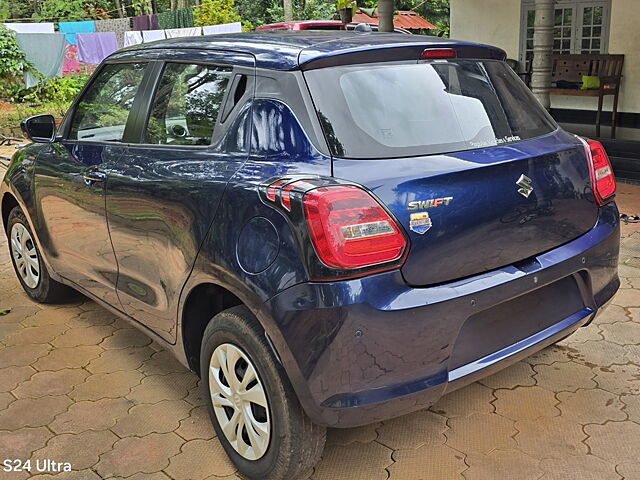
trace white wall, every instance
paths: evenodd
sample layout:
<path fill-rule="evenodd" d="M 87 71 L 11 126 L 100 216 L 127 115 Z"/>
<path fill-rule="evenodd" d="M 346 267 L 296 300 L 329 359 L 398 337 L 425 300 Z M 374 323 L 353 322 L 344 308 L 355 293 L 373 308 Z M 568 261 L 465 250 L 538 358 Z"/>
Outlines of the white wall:
<path fill-rule="evenodd" d="M 480 42 L 497 46 L 505 50 L 509 58 L 519 59 L 521 8 L 521 0 L 450 0 L 451 10 L 451 37 L 455 39 Z M 640 113 L 640 0 L 612 0 L 609 45 L 609 53 L 615 54 L 620 53 L 625 54 L 625 63 L 623 72 L 622 89 L 618 109 L 622 112 Z M 597 98 L 590 98 L 551 96 L 552 108 L 568 108 L 590 110 L 597 110 Z M 604 110 L 611 110 L 612 96 L 605 97 Z"/>

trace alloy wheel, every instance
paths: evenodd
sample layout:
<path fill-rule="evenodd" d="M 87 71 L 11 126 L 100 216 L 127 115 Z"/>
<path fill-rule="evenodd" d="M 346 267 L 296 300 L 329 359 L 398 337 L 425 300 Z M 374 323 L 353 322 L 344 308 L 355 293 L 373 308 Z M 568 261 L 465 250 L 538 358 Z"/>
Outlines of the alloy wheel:
<path fill-rule="evenodd" d="M 209 367 L 209 390 L 215 415 L 226 438 L 233 448 L 244 458 L 248 460 L 258 460 L 265 454 L 269 446 L 271 430 L 268 401 L 263 385 L 253 364 L 247 355 L 238 347 L 229 343 L 224 343 L 216 347 L 211 356 Z"/>
<path fill-rule="evenodd" d="M 21 223 L 15 223 L 12 227 L 10 234 L 11 251 L 18 274 L 26 286 L 32 289 L 36 288 L 40 279 L 40 264 L 35 244 L 33 239 L 27 228 Z"/>

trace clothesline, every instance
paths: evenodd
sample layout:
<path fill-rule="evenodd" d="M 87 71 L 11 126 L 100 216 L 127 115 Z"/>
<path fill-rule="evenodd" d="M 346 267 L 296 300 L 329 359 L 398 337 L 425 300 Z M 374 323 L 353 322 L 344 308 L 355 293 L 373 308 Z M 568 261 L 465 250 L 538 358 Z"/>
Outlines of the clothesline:
<path fill-rule="evenodd" d="M 123 5 L 120 10 L 118 8 L 108 11 L 103 12 L 104 14 L 108 14 L 120 11 L 124 11 L 126 8 L 133 7 L 137 4 L 133 3 L 128 5 Z M 65 16 L 59 16 L 55 17 L 39 17 L 39 20 L 55 20 L 65 18 Z M 23 18 L 16 18 L 8 19 L 13 21 L 18 20 L 33 20 L 33 17 L 25 17 Z M 29 22 L 21 22 L 24 23 L 40 23 L 31 21 Z M 104 19 L 89 19 L 92 20 L 106 20 Z M 126 17 L 118 17 L 121 18 L 128 18 Z M 187 7 L 190 8 L 192 7 Z M 130 18 L 132 17 L 127 17 Z"/>

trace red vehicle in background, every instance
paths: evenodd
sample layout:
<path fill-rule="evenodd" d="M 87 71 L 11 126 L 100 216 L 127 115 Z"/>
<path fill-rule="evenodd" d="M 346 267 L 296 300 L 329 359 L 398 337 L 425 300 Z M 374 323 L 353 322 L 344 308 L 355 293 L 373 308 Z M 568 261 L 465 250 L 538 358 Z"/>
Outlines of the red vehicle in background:
<path fill-rule="evenodd" d="M 353 30 L 359 25 L 368 25 L 371 29 L 371 31 L 378 31 L 378 25 L 374 24 L 361 24 L 356 22 L 352 22 L 348 24 L 343 23 L 339 20 L 306 20 L 302 21 L 294 21 L 274 23 L 260 26 L 255 29 L 256 31 L 279 30 L 290 30 L 294 31 L 311 30 Z M 410 34 L 412 33 L 403 28 L 395 27 L 393 28 L 396 33 Z"/>

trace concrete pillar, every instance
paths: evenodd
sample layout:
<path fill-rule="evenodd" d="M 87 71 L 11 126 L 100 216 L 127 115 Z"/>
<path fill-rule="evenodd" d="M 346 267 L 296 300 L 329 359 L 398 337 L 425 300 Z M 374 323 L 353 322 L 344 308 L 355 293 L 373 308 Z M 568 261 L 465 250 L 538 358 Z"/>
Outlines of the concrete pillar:
<path fill-rule="evenodd" d="M 553 35 L 555 11 L 555 0 L 535 0 L 534 42 L 531 84 L 532 91 L 539 101 L 546 109 L 550 109 L 550 102 L 549 91 L 551 83 L 551 78 L 552 66 L 551 57 L 553 45 Z"/>

